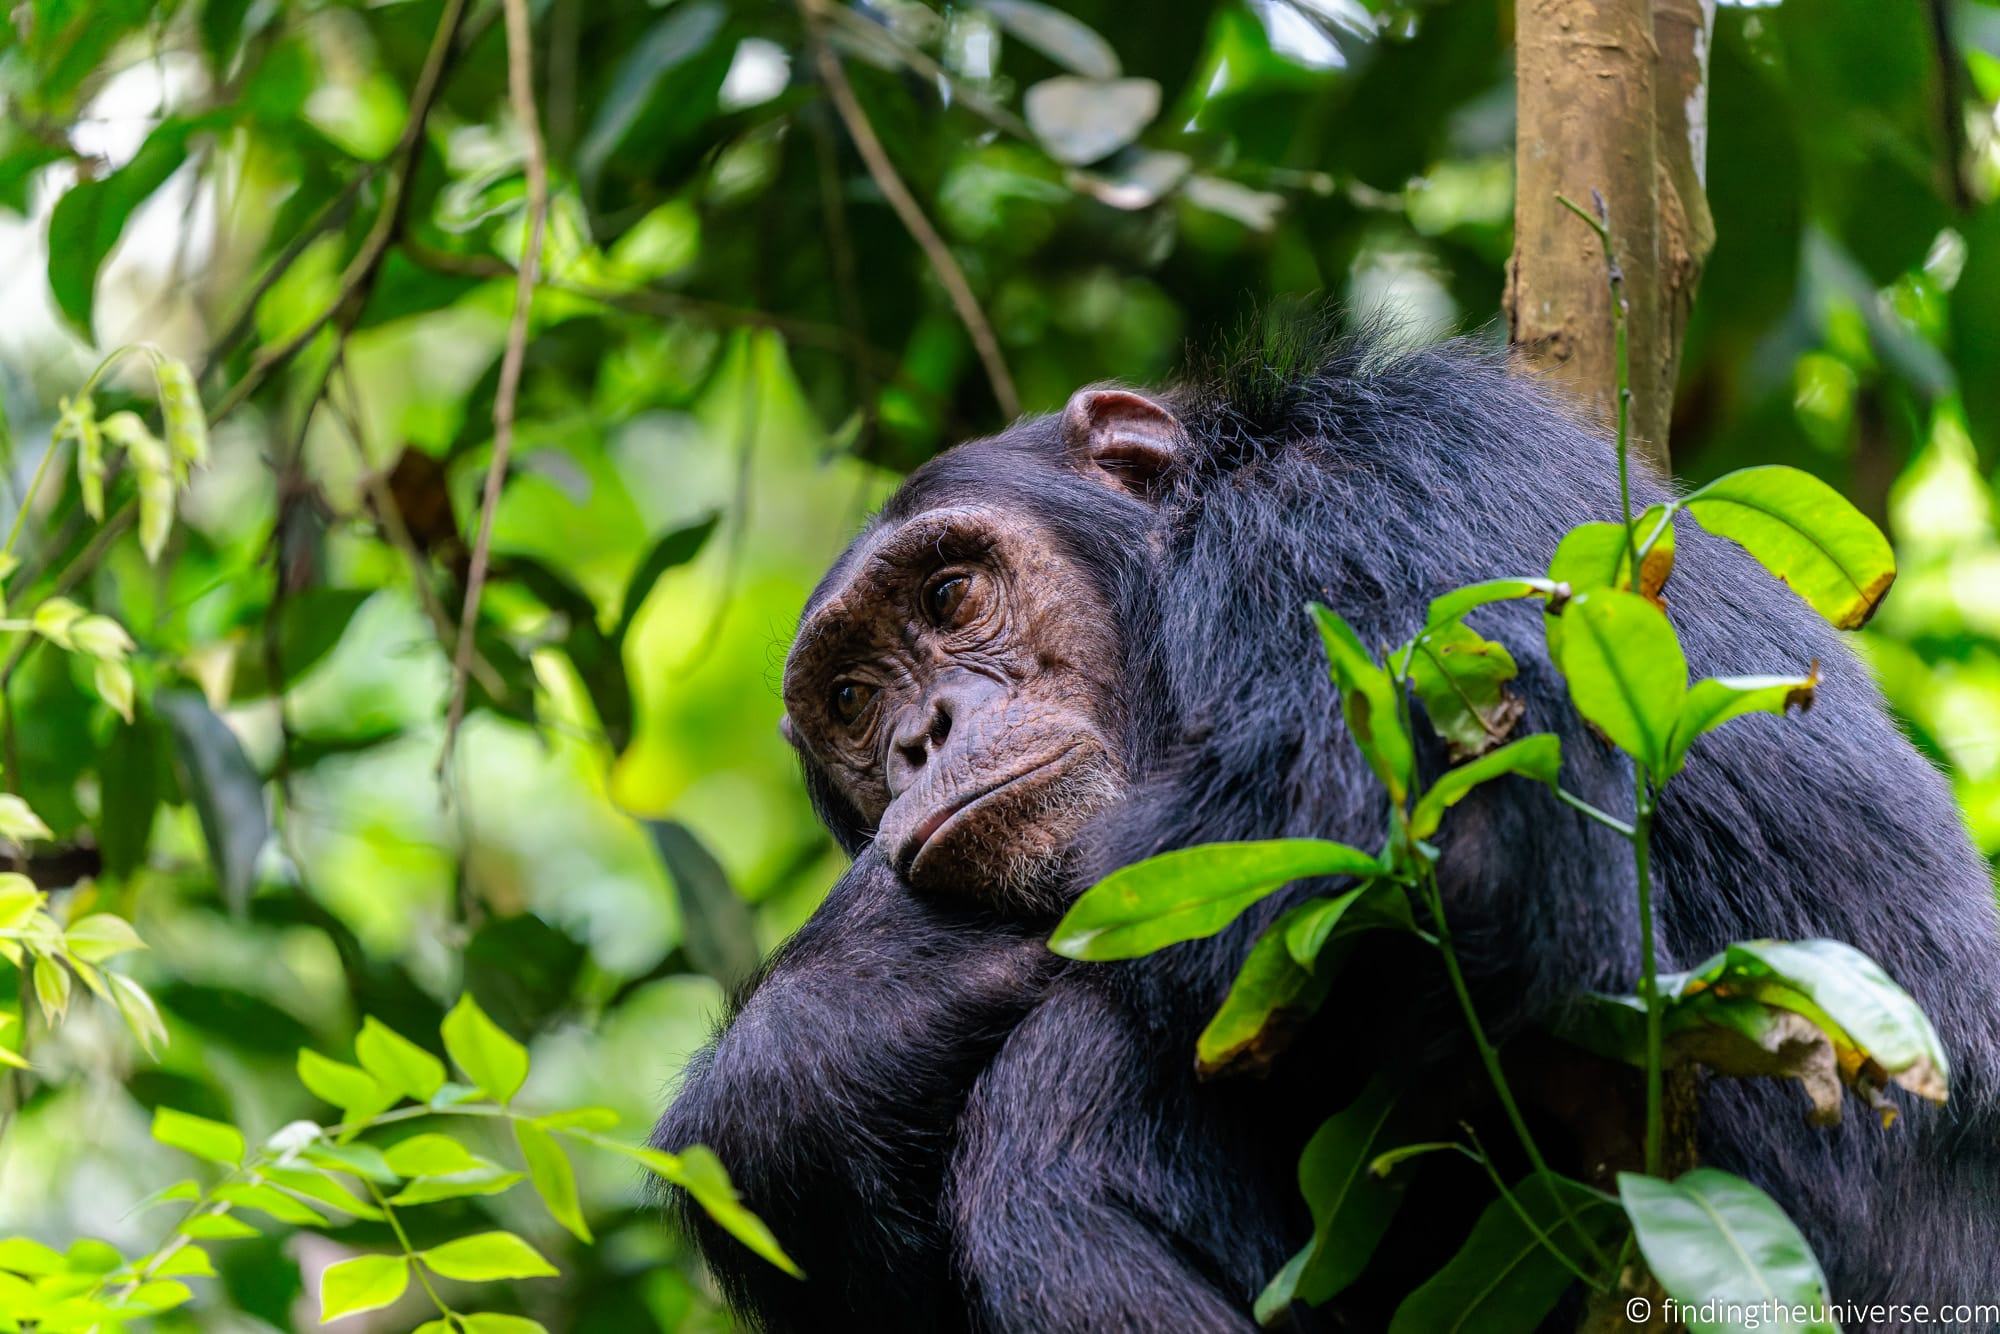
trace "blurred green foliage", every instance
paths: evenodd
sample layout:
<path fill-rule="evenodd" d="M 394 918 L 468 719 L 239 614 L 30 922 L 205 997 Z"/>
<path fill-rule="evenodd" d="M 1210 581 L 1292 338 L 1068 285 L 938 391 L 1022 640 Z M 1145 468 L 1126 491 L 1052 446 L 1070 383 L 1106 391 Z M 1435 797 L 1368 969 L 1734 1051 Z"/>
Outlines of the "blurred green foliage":
<path fill-rule="evenodd" d="M 49 825 L 14 856 L 65 924 L 107 912 L 132 921 L 150 948 L 116 964 L 155 997 L 168 1040 L 151 1054 L 99 1003 L 79 998 L 57 1029 L 8 994 L 29 1069 L 7 1077 L 0 1231 L 148 1250 L 166 1224 L 134 1206 L 183 1170 L 148 1134 L 161 1105 L 267 1134 L 327 1111 L 294 1077 L 300 1047 L 345 1053 L 367 1014 L 424 1043 L 462 992 L 532 1051 L 531 1106 L 608 1106 L 635 1139 L 743 965 L 808 914 L 841 862 L 812 820 L 777 728 L 774 669 L 810 583 L 900 471 L 1003 416 L 966 326 L 822 87 L 814 42 L 829 43 L 888 158 L 965 273 L 1027 410 L 1051 409 L 1088 379 L 1153 380 L 1271 296 L 1310 291 L 1402 310 L 1418 332 L 1492 328 L 1512 236 L 1510 7 L 1471 0 L 1239 0 L 1133 8 L 1103 1 L 825 4 L 552 0 L 536 6 L 536 85 L 555 194 L 462 740 L 439 782 L 451 629 L 462 603 L 524 221 L 523 136 L 506 103 L 507 51 L 497 2 L 467 5 L 429 112 L 402 150 L 444 1 L 243 4 L 242 0 L 26 0 L 0 32 L 0 432 L 22 530 L 7 602 L 29 608 L 60 592 L 131 632 L 132 723 L 91 662 L 27 631 L 4 631 L 4 783 Z M 1672 450 L 1689 482 L 1764 460 L 1811 469 L 1886 524 L 1904 574 L 1864 641 L 1912 735 L 1952 773 L 1980 846 L 2000 853 L 2000 544 L 1990 483 L 2000 451 L 2000 7 L 1968 0 L 1786 0 L 1720 10 L 1713 44 L 1707 178 L 1719 239 L 1690 328 Z M 517 1191 L 434 1206 L 436 1237 L 518 1231 L 560 1270 L 509 1299 L 554 1330 L 710 1329 L 723 1323 L 691 1258 L 642 1203 L 638 1172 L 602 1155 L 577 1162 L 586 1247 Z M 193 367 L 216 424 L 156 564 L 124 525 L 148 472 L 112 450 L 102 527 L 88 514 L 67 438 L 44 486 L 28 486 L 101 352 L 143 340 Z M 242 1331 L 312 1324 L 327 1265 L 390 1242 L 365 1220 L 331 1237 L 283 1227 L 215 1249 L 218 1272 L 159 1327 Z M 159 420 L 149 358 L 124 357 L 95 388 L 96 410 Z M 334 1327 L 406 1330 L 426 1317 L 415 1305 Z M 363 283 L 347 283 L 386 216 L 388 243 Z"/>

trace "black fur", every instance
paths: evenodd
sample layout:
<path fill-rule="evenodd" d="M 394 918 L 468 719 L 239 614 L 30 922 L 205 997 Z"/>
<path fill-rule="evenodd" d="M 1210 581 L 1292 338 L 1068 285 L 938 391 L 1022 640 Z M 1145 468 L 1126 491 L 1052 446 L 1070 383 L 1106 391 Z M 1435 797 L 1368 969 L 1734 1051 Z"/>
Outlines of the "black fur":
<path fill-rule="evenodd" d="M 1192 443 L 1156 510 L 1070 471 L 1049 418 L 958 447 L 912 475 L 879 522 L 956 498 L 1019 505 L 1059 530 L 1117 607 L 1130 685 L 1134 793 L 1081 841 L 1078 884 L 1156 851 L 1208 841 L 1311 834 L 1375 847 L 1385 831 L 1386 802 L 1347 739 L 1304 604 L 1328 602 L 1374 647 L 1406 639 L 1432 596 L 1477 578 L 1538 572 L 1568 526 L 1617 513 L 1610 448 L 1492 353 L 1464 343 L 1403 352 L 1306 322 L 1169 395 Z M 1853 1114 L 1831 1132 L 1807 1127 L 1800 1093 L 1773 1082 L 1714 1081 L 1704 1093 L 1702 1157 L 1763 1184 L 1804 1228 L 1843 1301 L 2000 1300 L 2000 955 L 1990 872 L 1968 843 L 1946 784 L 1895 728 L 1864 668 L 1820 619 L 1737 548 L 1682 518 L 1670 608 L 1695 676 L 1822 668 L 1818 706 L 1802 717 L 1745 719 L 1703 740 L 1669 791 L 1654 838 L 1665 966 L 1689 965 L 1736 938 L 1833 936 L 1874 956 L 1934 1017 L 1953 1062 L 1950 1107 L 1909 1106 L 1893 1130 Z M 893 1279 L 850 1236 L 838 1276 L 849 1292 L 915 1279 L 982 1330 L 1249 1329 L 1248 1303 L 1306 1232 L 1291 1166 L 1339 1073 L 1388 1053 L 1453 1049 L 1456 1022 L 1415 989 L 1375 988 L 1360 1012 L 1329 1011 L 1269 1084 L 1194 1081 L 1190 1049 L 1258 930 L 1319 883 L 1278 894 L 1219 936 L 1124 965 L 1065 965 L 988 1062 L 989 1027 L 933 1038 L 977 1076 L 954 1125 L 923 1120 L 909 1206 L 921 1214 L 941 1136 L 954 1142 L 942 1226 L 952 1245 L 949 1275 L 927 1251 Z M 1632 989 L 1639 967 L 1632 872 L 1624 843 L 1530 784 L 1509 780 L 1483 788 L 1447 818 L 1441 876 L 1449 915 L 1490 1027 L 1503 1034 L 1552 1018 L 1584 988 Z M 837 1065 L 761 1044 L 739 1021 L 722 1039 L 785 1071 L 801 1127 L 846 1150 L 812 1162 L 738 1143 L 716 1146 L 788 1243 L 820 1228 L 786 1192 L 873 1188 L 902 1167 L 897 1128 L 953 1108 L 930 1070 Z M 1631 769 L 1570 712 L 1531 606 L 1481 611 L 1475 623 L 1514 652 L 1527 711 L 1519 730 L 1562 735 L 1565 786 L 1603 808 L 1630 809 Z M 693 1071 L 660 1142 L 762 1128 L 771 1111 L 715 1060 Z M 826 1328 L 840 1289 L 819 1290 L 816 1319 L 799 1325 L 788 1279 L 736 1269 L 732 1294 L 770 1327 Z M 821 974 L 815 1004 L 869 1008 L 881 999 Z M 1661 483 L 1641 476 L 1637 504 L 1665 497 Z M 857 1297 L 844 1309 L 874 1320 L 882 1309 Z"/>

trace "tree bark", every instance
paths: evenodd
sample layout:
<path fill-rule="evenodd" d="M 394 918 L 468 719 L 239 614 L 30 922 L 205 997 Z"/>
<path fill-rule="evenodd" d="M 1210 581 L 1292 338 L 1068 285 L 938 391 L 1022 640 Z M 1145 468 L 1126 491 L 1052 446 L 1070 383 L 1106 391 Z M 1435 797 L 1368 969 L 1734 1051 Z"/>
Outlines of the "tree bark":
<path fill-rule="evenodd" d="M 1604 200 L 1624 277 L 1629 345 L 1632 442 L 1664 470 L 1679 346 L 1714 231 L 1704 193 L 1707 54 L 1715 0 L 1521 0 L 1516 15 L 1517 75 L 1516 233 L 1505 298 L 1511 340 L 1529 364 L 1546 372 L 1607 424 L 1615 418 L 1615 358 L 1606 270 L 1596 235 L 1558 201 L 1563 196 L 1595 211 L 1595 197 Z"/>

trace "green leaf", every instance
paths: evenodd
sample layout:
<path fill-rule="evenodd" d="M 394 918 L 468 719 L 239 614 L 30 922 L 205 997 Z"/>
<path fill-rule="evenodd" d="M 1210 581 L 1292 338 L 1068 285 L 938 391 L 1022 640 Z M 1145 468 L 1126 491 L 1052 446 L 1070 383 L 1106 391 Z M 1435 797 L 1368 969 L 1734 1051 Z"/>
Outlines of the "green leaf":
<path fill-rule="evenodd" d="M 1452 623 L 1423 635 L 1416 642 L 1393 651 L 1393 662 L 1409 661 L 1409 682 L 1434 729 L 1446 741 L 1450 757 L 1455 763 L 1487 752 L 1504 740 L 1520 717 L 1523 704 L 1504 684 L 1518 674 L 1514 659 L 1501 643 L 1483 638 L 1460 623 Z"/>
<path fill-rule="evenodd" d="M 179 1226 L 178 1231 L 188 1238 L 200 1240 L 228 1240 L 252 1238 L 262 1235 L 257 1228 L 225 1213 L 204 1213 L 189 1219 Z"/>
<path fill-rule="evenodd" d="M 1323 1123 L 1304 1149 L 1299 1165 L 1299 1184 L 1315 1222 L 1312 1240 L 1288 1261 L 1257 1298 L 1254 1313 L 1261 1324 L 1275 1325 L 1295 1301 L 1317 1306 L 1341 1291 L 1359 1277 L 1387 1229 L 1401 1198 L 1405 1182 L 1369 1173 L 1368 1164 L 1383 1151 L 1396 1108 L 1396 1091 L 1388 1081 L 1377 1078 L 1349 1106 Z"/>
<path fill-rule="evenodd" d="M 764 1222 L 744 1206 L 720 1160 L 706 1146 L 692 1145 L 675 1154 L 601 1141 L 606 1146 L 641 1161 L 667 1181 L 685 1190 L 718 1225 L 751 1251 L 797 1279 L 805 1276 L 780 1246 Z"/>
<path fill-rule="evenodd" d="M 514 1124 L 515 1135 L 534 1188 L 555 1220 L 579 1239 L 587 1243 L 593 1239 L 583 1214 L 572 1168 L 566 1153 L 548 1132 L 529 1121 L 517 1120 Z"/>
<path fill-rule="evenodd" d="M 246 1146 L 242 1135 L 234 1126 L 160 1106 L 155 1111 L 151 1134 L 156 1141 L 203 1159 L 233 1167 L 241 1162 Z"/>
<path fill-rule="evenodd" d="M 339 1109 L 348 1121 L 365 1121 L 394 1105 L 397 1100 L 396 1092 L 386 1088 L 365 1070 L 331 1059 L 309 1049 L 301 1049 L 297 1058 L 297 1073 L 302 1084 L 317 1097 Z"/>
<path fill-rule="evenodd" d="M 44 957 L 36 960 L 33 970 L 33 985 L 38 1003 L 45 1017 L 52 1026 L 61 1022 L 66 1014 L 72 991 L 72 984 L 69 972 L 53 959 Z"/>
<path fill-rule="evenodd" d="M 465 993 L 445 1018 L 440 1030 L 448 1055 L 469 1080 L 493 1099 L 504 1104 L 514 1096 L 527 1076 L 530 1061 L 526 1049 L 502 1030 L 481 1010 L 469 993 Z"/>
<path fill-rule="evenodd" d="M 47 840 L 54 837 L 49 827 L 29 806 L 22 797 L 10 793 L 0 793 L 0 837 L 19 844 L 34 840 Z"/>
<path fill-rule="evenodd" d="M 1477 786 L 1507 774 L 1518 774 L 1554 789 L 1558 782 L 1561 758 L 1559 737 L 1547 732 L 1520 739 L 1467 764 L 1446 771 L 1424 792 L 1413 808 L 1410 821 L 1411 837 L 1427 839 L 1439 828 L 1445 810 L 1458 803 Z"/>
<path fill-rule="evenodd" d="M 640 561 L 629 578 L 623 596 L 620 615 L 610 641 L 615 645 L 623 644 L 646 598 L 662 575 L 693 560 L 710 538 L 720 522 L 720 511 L 712 511 L 701 519 L 665 533 Z"/>
<path fill-rule="evenodd" d="M 1710 677 L 1694 684 L 1686 694 L 1668 748 L 1666 771 L 1668 777 L 1681 771 L 1688 751 L 1696 738 L 1750 712 L 1761 712 L 1781 716 L 1790 708 L 1807 709 L 1812 705 L 1818 680 L 1817 670 L 1805 677 L 1773 676 Z"/>
<path fill-rule="evenodd" d="M 233 1205 L 255 1209 L 280 1222 L 301 1226 L 324 1226 L 327 1220 L 315 1210 L 270 1185 L 244 1182 L 235 1182 L 217 1186 L 213 1198 Z"/>
<path fill-rule="evenodd" d="M 751 908 L 731 886 L 724 869 L 711 852 L 683 824 L 667 820 L 647 820 L 646 824 L 672 881 L 683 921 L 683 943 L 690 961 L 730 991 L 755 974 L 761 960 Z"/>
<path fill-rule="evenodd" d="M 1285 934 L 1287 950 L 1301 967 L 1313 967 L 1329 938 L 1372 929 L 1410 929 L 1414 926 L 1403 889 L 1392 882 L 1375 881 L 1335 896 L 1310 899 Z"/>
<path fill-rule="evenodd" d="M 1687 666 L 1677 638 L 1663 611 L 1640 595 L 1601 589 L 1574 597 L 1560 617 L 1564 627 L 1557 652 L 1574 707 L 1615 745 L 1633 757 L 1658 780 L 1664 777 L 1666 760 L 1687 688 Z"/>
<path fill-rule="evenodd" d="M 1214 935 L 1254 904 L 1291 881 L 1320 876 L 1375 877 L 1384 869 L 1376 858 L 1344 844 L 1314 839 L 1286 839 L 1261 842 L 1214 844 L 1171 851 L 1119 869 L 1082 894 L 1054 930 L 1049 948 L 1072 959 L 1103 960 L 1137 957 L 1175 943 Z"/>
<path fill-rule="evenodd" d="M 282 688 L 290 688 L 333 652 L 360 610 L 374 594 L 375 589 L 315 587 L 286 597 L 278 609 L 276 650 Z M 250 631 L 260 648 L 238 654 L 236 672 L 230 684 L 230 698 L 237 702 L 267 697 L 272 691 L 267 654 L 262 648 L 266 631 L 260 624 Z"/>
<path fill-rule="evenodd" d="M 1737 1321 L 1693 1319 L 1697 1307 L 1710 1302 L 1753 1308 L 1771 1305 L 1825 1309 L 1829 1299 L 1821 1266 L 1798 1229 L 1771 1198 L 1746 1180 L 1716 1169 L 1696 1168 L 1671 1183 L 1631 1172 L 1618 1175 L 1619 1195 L 1650 1271 L 1669 1295 L 1689 1310 L 1689 1334 L 1712 1334 L 1744 1328 Z M 1838 1334 L 1839 1326 L 1823 1317 L 1806 1325 L 1788 1324 L 1785 1328 L 1809 1334 Z"/>
<path fill-rule="evenodd" d="M 85 917 L 70 925 L 64 932 L 64 942 L 71 953 L 88 962 L 97 963 L 124 953 L 148 948 L 128 921 L 113 914 L 97 913 Z"/>
<path fill-rule="evenodd" d="M 194 805 L 224 901 L 239 911 L 246 905 L 255 883 L 257 861 L 270 832 L 262 782 L 230 728 L 210 709 L 201 695 L 188 691 L 165 691 L 156 696 L 155 707 L 172 733 L 185 788 Z"/>
<path fill-rule="evenodd" d="M 1315 603 L 1309 607 L 1320 633 L 1334 681 L 1339 687 L 1343 712 L 1352 739 L 1389 792 L 1392 803 L 1400 806 L 1409 789 L 1414 771 L 1414 752 L 1401 724 L 1398 694 L 1387 673 L 1377 666 L 1349 625 L 1325 606 Z"/>
<path fill-rule="evenodd" d="M 464 1334 L 549 1334 L 544 1325 L 532 1319 L 515 1315 L 492 1313 L 474 1313 L 459 1316 L 459 1322 Z"/>
<path fill-rule="evenodd" d="M 330 1265 L 323 1273 L 321 1279 L 321 1324 L 344 1316 L 385 1307 L 397 1301 L 407 1288 L 410 1277 L 409 1261 L 406 1256 L 364 1255 Z"/>
<path fill-rule="evenodd" d="M 67 1270 L 67 1262 L 61 1254 L 44 1244 L 26 1237 L 13 1237 L 0 1241 L 0 1270 L 35 1277 L 62 1273 Z"/>
<path fill-rule="evenodd" d="M 461 1238 L 418 1252 L 418 1258 L 432 1271 L 446 1278 L 472 1282 L 557 1276 L 558 1271 L 526 1241 L 510 1232 L 492 1231 Z"/>
<path fill-rule="evenodd" d="M 1318 914 L 1326 900 L 1315 900 L 1289 910 L 1272 923 L 1256 941 L 1238 972 L 1222 1004 L 1197 1039 L 1197 1070 L 1203 1078 L 1263 1072 L 1288 1047 L 1295 1028 L 1318 1009 L 1328 990 L 1331 978 L 1319 976 L 1311 963 L 1301 963 L 1290 953 L 1288 942 L 1293 926 L 1309 915 Z M 1362 892 L 1355 888 L 1332 902 L 1350 901 Z"/>
<path fill-rule="evenodd" d="M 454 1138 L 442 1133 L 421 1133 L 401 1141 L 384 1151 L 384 1159 L 392 1171 L 405 1178 L 444 1176 L 480 1170 L 494 1165 L 474 1155 Z"/>
<path fill-rule="evenodd" d="M 1868 956 L 1841 942 L 1826 939 L 1792 942 L 1761 940 L 1734 944 L 1680 981 L 1676 994 L 1690 994 L 1707 988 L 1743 996 L 1805 1015 L 1828 1033 L 1838 1049 L 1856 1060 L 1842 1061 L 1850 1069 L 1865 1059 L 1860 1078 L 1874 1071 L 1919 1097 L 1942 1104 L 1949 1094 L 1949 1066 L 1941 1041 L 1923 1009 Z"/>
<path fill-rule="evenodd" d="M 189 137 L 209 124 L 206 118 L 171 117 L 160 122 L 125 165 L 98 179 L 81 181 L 58 199 L 49 218 L 48 277 L 57 307 L 87 342 L 94 342 L 93 311 L 96 279 L 103 261 L 117 243 L 129 216 L 176 172 L 185 161 Z"/>
<path fill-rule="evenodd" d="M 1559 1245 L 1574 1264 L 1585 1265 L 1589 1254 L 1563 1220 L 1562 1203 L 1600 1249 L 1607 1249 L 1623 1227 L 1619 1211 L 1602 1195 L 1575 1181 L 1536 1175 L 1513 1187 L 1514 1204 L 1502 1198 L 1488 1205 L 1454 1258 L 1401 1302 L 1390 1325 L 1390 1334 L 1433 1334 L 1433 1330 L 1475 1331 L 1479 1334 L 1532 1334 L 1576 1279 L 1570 1268 L 1550 1252 L 1542 1237 Z M 1515 1205 L 1527 1214 L 1533 1229 L 1522 1218 Z"/>
<path fill-rule="evenodd" d="M 20 927 L 44 904 L 46 895 L 26 876 L 18 872 L 0 872 L 0 930 L 10 930 Z"/>
<path fill-rule="evenodd" d="M 1621 522 L 1589 522 L 1571 529 L 1560 542 L 1549 566 L 1549 578 L 1568 584 L 1573 594 L 1601 588 L 1635 591 L 1657 600 L 1671 573 L 1675 552 L 1675 533 L 1665 505 L 1653 505 L 1634 518 L 1633 545 L 1643 548 L 1650 537 L 1654 542 L 1641 561 L 1641 588 L 1631 589 L 1626 529 Z"/>
<path fill-rule="evenodd" d="M 375 1206 L 361 1199 L 338 1182 L 318 1171 L 285 1167 L 266 1167 L 261 1174 L 274 1185 L 363 1220 L 380 1221 L 384 1214 Z"/>
<path fill-rule="evenodd" d="M 503 1169 L 497 1164 L 481 1160 L 481 1165 L 477 1170 L 438 1176 L 427 1176 L 414 1181 L 390 1198 L 390 1203 L 400 1206 L 411 1206 L 463 1198 L 490 1196 L 503 1193 L 524 1179 L 523 1174 Z"/>
<path fill-rule="evenodd" d="M 544 1129 L 552 1131 L 567 1130 L 579 1130 L 599 1132 L 615 1129 L 622 1119 L 616 1111 L 602 1107 L 581 1107 L 552 1113 L 535 1118 L 535 1123 Z"/>
<path fill-rule="evenodd" d="M 1536 577 L 1492 579 L 1464 586 L 1431 600 L 1427 612 L 1425 631 L 1438 630 L 1460 620 L 1471 611 L 1496 602 L 1520 600 L 1532 597 L 1553 599 L 1559 591 L 1556 580 Z"/>
<path fill-rule="evenodd" d="M 1894 554 L 1886 538 L 1861 512 L 1825 482 L 1799 469 L 1767 464 L 1731 472 L 1691 493 L 1682 504 L 1707 529 L 1737 542 L 1838 628 L 1853 629 L 1865 624 L 1888 591 L 1896 575 Z"/>
<path fill-rule="evenodd" d="M 373 1146 L 360 1143 L 335 1143 L 319 1140 L 308 1145 L 302 1152 L 304 1160 L 323 1170 L 343 1172 L 379 1184 L 394 1184 L 399 1177 L 388 1165 L 385 1156 Z"/>
<path fill-rule="evenodd" d="M 445 1068 L 437 1058 L 369 1015 L 355 1041 L 356 1056 L 361 1065 L 386 1088 L 419 1102 L 427 1101 L 444 1084 Z"/>
<path fill-rule="evenodd" d="M 112 413 L 99 424 L 106 439 L 124 449 L 138 484 L 138 531 L 141 548 L 149 563 L 156 563 L 172 530 L 177 482 L 174 465 L 168 451 L 137 414 L 128 410 Z"/>

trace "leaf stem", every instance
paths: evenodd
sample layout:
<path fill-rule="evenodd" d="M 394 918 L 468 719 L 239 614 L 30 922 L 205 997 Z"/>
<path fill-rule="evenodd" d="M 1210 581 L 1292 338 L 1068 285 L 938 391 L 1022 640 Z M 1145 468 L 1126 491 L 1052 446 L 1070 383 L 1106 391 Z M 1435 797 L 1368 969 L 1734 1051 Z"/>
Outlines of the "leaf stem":
<path fill-rule="evenodd" d="M 360 1177 L 375 1205 L 381 1210 L 405 1256 L 408 1266 L 441 1315 L 447 1318 L 447 1322 L 456 1323 L 456 1313 L 444 1301 L 435 1288 L 424 1265 L 420 1260 L 391 1204 L 375 1182 L 365 1177 Z"/>
<path fill-rule="evenodd" d="M 1459 1150 L 1479 1163 L 1502 1199 L 1507 1203 L 1537 1242 L 1573 1275 L 1595 1291 L 1609 1292 L 1609 1284 L 1588 1274 L 1539 1227 L 1514 1192 L 1509 1189 L 1490 1159 L 1470 1124 L 1461 1126 L 1471 1142 L 1471 1146 L 1455 1145 Z M 1549 1175 L 1542 1178 L 1554 1200 L 1563 1211 L 1573 1230 L 1588 1245 L 1590 1240 L 1581 1230 L 1580 1224 L 1569 1213 L 1566 1202 L 1560 1197 L 1559 1178 Z M 1603 1257 L 1598 1254 L 1597 1259 L 1601 1265 Z"/>
<path fill-rule="evenodd" d="M 1655 810 L 1655 794 L 1649 777 L 1642 770 L 1637 774 L 1635 818 L 1630 839 L 1633 849 L 1641 934 L 1641 996 L 1645 1004 L 1645 1162 L 1647 1174 L 1658 1177 L 1663 1170 L 1663 1070 L 1662 1037 L 1663 1008 L 1658 989 L 1658 966 L 1650 862 L 1650 833 Z"/>
<path fill-rule="evenodd" d="M 1596 822 L 1613 830 L 1626 839 L 1632 839 L 1637 831 L 1633 825 L 1613 816 L 1563 788 L 1557 786 L 1554 790 L 1558 799 L 1578 810 Z"/>
<path fill-rule="evenodd" d="M 1605 263 L 1613 327 L 1616 386 L 1616 452 L 1621 512 L 1625 533 L 1627 575 L 1635 592 L 1640 587 L 1639 560 L 1629 485 L 1629 447 L 1631 404 L 1628 322 L 1628 307 L 1624 289 L 1625 278 L 1615 250 L 1607 205 L 1601 194 L 1593 189 L 1594 215 L 1560 193 L 1556 200 L 1589 224 L 1598 237 Z"/>

